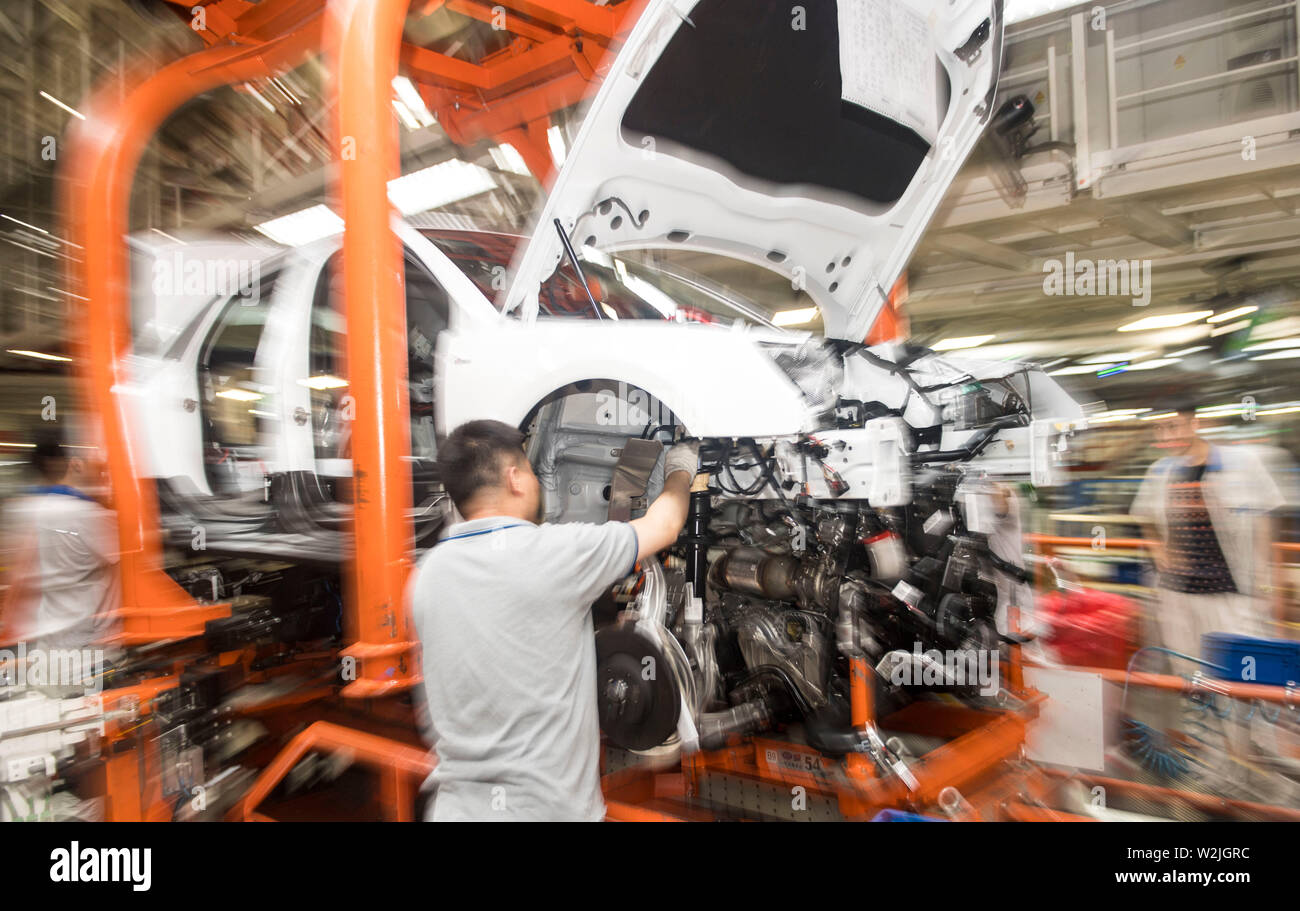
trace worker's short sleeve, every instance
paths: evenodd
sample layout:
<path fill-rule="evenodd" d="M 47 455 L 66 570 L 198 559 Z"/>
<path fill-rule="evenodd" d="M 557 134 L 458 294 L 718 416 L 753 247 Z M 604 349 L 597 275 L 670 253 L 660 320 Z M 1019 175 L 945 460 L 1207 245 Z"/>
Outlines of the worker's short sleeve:
<path fill-rule="evenodd" d="M 584 607 L 590 605 L 618 580 L 629 574 L 635 565 L 638 548 L 637 534 L 630 524 L 623 522 L 610 522 L 603 524 L 578 523 L 550 526 L 552 532 L 564 536 L 564 547 L 569 552 L 568 565 L 556 566 L 556 572 L 570 574 Z"/>
<path fill-rule="evenodd" d="M 116 565 L 119 561 L 119 542 L 115 518 L 111 512 L 95 504 L 87 514 L 82 531 L 83 541 L 92 554 L 104 565 Z"/>
<path fill-rule="evenodd" d="M 1265 463 L 1258 454 L 1245 447 L 1241 447 L 1236 454 L 1239 459 L 1239 466 L 1236 471 L 1229 474 L 1229 507 L 1237 509 L 1265 513 L 1281 508 L 1285 503 L 1285 497 Z"/>

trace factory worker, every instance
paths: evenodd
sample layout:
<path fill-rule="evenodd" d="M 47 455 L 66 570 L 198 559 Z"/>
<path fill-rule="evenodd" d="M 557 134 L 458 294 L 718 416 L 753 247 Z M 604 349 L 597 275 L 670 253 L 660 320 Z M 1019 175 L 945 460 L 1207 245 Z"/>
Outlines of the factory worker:
<path fill-rule="evenodd" d="M 1283 495 L 1259 456 L 1250 447 L 1214 445 L 1199 435 L 1195 406 L 1189 399 L 1176 399 L 1162 405 L 1157 411 L 1173 415 L 1154 422 L 1156 446 L 1168 453 L 1149 468 L 1133 503 L 1131 513 L 1149 524 L 1148 536 L 1158 576 L 1158 620 L 1164 647 L 1201 658 L 1201 636 L 1212 631 L 1260 637 L 1266 633 L 1271 525 L 1268 514 L 1284 502 Z"/>
<path fill-rule="evenodd" d="M 541 487 L 523 451 L 523 433 L 499 421 L 472 421 L 454 430 L 439 451 L 439 466 L 446 488 L 462 518 L 421 560 L 407 592 L 422 647 L 425 700 L 437 764 L 427 784 L 434 790 L 428 820 L 600 821 L 605 811 L 600 786 L 600 741 L 592 603 L 641 561 L 673 543 L 684 526 L 699 454 L 696 445 L 677 445 L 666 454 L 664 488 L 642 517 L 629 522 L 541 524 Z"/>
<path fill-rule="evenodd" d="M 117 630 L 120 597 L 116 525 L 113 513 L 94 499 L 91 492 L 101 489 L 102 472 L 96 460 L 76 456 L 51 436 L 39 440 L 32 451 L 32 463 L 39 483 L 9 504 L 6 511 L 11 542 L 11 582 L 0 621 L 6 641 L 26 640 L 30 647 L 80 649 L 110 641 Z"/>

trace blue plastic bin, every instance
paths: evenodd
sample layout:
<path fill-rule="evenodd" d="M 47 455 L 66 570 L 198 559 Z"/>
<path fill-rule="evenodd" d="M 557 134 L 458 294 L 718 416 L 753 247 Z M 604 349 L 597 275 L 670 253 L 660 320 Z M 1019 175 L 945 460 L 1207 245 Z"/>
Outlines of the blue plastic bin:
<path fill-rule="evenodd" d="M 1223 667 L 1225 671 L 1212 671 L 1213 675 L 1221 679 L 1243 682 L 1278 685 L 1300 682 L 1300 642 L 1257 638 L 1223 633 L 1213 633 L 1202 636 L 1202 659 Z"/>

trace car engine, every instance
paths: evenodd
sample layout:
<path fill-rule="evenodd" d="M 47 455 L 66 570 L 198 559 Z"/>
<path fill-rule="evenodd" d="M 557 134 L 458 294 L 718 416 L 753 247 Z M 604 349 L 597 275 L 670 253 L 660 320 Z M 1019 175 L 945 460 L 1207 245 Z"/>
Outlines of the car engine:
<path fill-rule="evenodd" d="M 692 489 L 687 527 L 666 555 L 646 561 L 596 608 L 599 712 L 608 742 L 631 751 L 717 749 L 733 736 L 777 729 L 830 756 L 860 751 L 890 762 L 885 745 L 850 723 L 850 673 L 854 659 L 874 670 L 877 706 L 897 709 L 920 693 L 942 693 L 975 706 L 1004 706 L 1015 697 L 997 683 L 1002 649 L 1025 640 L 1001 616 L 1028 578 L 1016 546 L 1010 550 L 995 543 L 1009 480 L 1025 473 L 1027 464 L 980 460 L 1005 433 L 1004 450 L 1033 423 L 1026 386 L 1007 376 L 978 380 L 964 370 L 948 370 L 949 381 L 922 383 L 921 372 L 890 363 L 882 373 L 906 376 L 904 399 L 855 397 L 845 378 L 861 368 L 864 349 L 820 345 L 779 351 L 827 427 L 824 431 L 777 439 L 715 438 L 701 440 L 701 467 Z M 531 429 L 530 452 L 543 484 L 548 521 L 627 519 L 649 504 L 662 485 L 662 450 L 685 431 L 650 395 L 595 382 L 565 390 L 542 407 Z M 918 397 L 928 407 L 916 428 L 908 402 Z M 956 430 L 965 434 L 962 445 L 943 448 Z"/>

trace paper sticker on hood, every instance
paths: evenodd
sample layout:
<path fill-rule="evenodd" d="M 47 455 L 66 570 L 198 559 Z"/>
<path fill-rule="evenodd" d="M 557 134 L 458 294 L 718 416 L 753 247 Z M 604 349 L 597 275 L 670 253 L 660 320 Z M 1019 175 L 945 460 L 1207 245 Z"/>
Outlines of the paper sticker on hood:
<path fill-rule="evenodd" d="M 936 68 L 933 58 L 929 29 L 924 18 L 913 9 L 890 0 L 858 0 L 838 3 L 839 55 L 843 100 L 868 108 L 909 128 L 932 145 L 938 132 L 938 109 L 934 102 L 937 93 Z"/>
<path fill-rule="evenodd" d="M 1001 0 L 810 0 L 794 7 L 743 0 L 649 0 L 587 113 L 529 243 L 516 263 L 504 306 L 535 317 L 537 290 L 559 263 L 564 251 L 553 222 L 558 219 L 575 246 L 610 251 L 678 248 L 740 259 L 781 273 L 819 305 L 828 336 L 863 340 L 958 168 L 988 122 L 1001 54 Z"/>

